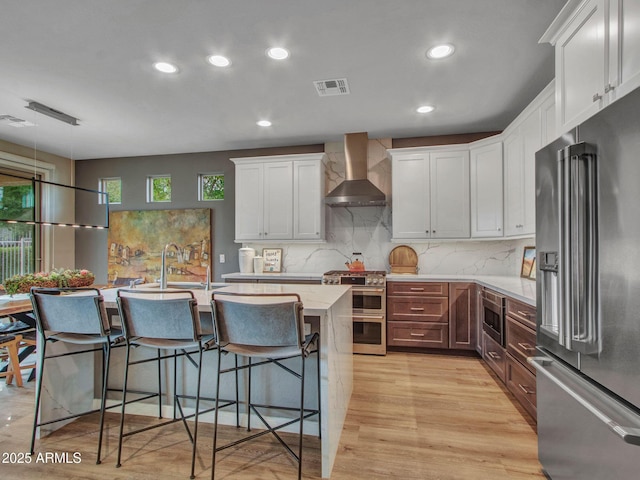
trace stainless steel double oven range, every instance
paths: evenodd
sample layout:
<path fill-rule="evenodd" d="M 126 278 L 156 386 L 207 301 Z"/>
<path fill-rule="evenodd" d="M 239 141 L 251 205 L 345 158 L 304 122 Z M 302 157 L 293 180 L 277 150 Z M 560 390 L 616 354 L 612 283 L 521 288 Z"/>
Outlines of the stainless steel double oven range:
<path fill-rule="evenodd" d="M 340 271 L 336 270 L 327 272 L 323 276 L 322 283 L 329 285 L 348 285 L 352 286 L 353 311 L 352 315 L 353 321 L 353 353 L 386 355 L 386 271 Z"/>

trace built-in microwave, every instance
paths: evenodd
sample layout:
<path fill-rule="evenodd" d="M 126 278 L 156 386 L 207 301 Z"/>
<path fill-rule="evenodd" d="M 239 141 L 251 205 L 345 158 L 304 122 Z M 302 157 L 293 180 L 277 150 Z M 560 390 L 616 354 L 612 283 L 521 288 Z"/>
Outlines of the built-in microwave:
<path fill-rule="evenodd" d="M 481 294 L 481 310 L 483 331 L 502 346 L 505 347 L 505 309 L 506 297 L 494 291 L 486 289 L 482 289 Z"/>

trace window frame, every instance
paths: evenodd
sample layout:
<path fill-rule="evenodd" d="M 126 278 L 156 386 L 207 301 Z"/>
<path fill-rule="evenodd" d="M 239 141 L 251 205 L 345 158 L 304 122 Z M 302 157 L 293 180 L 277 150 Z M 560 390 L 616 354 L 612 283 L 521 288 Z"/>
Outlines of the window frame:
<path fill-rule="evenodd" d="M 98 191 L 108 193 L 108 191 L 106 187 L 106 183 L 110 181 L 118 180 L 120 184 L 120 201 L 115 201 L 111 198 L 109 198 L 108 202 L 111 205 L 122 205 L 122 177 L 104 177 L 99 179 Z M 107 196 L 103 195 L 99 195 L 98 199 L 99 199 L 98 203 L 101 205 L 108 203 L 106 201 Z"/>
<path fill-rule="evenodd" d="M 155 175 L 147 175 L 147 203 L 168 203 L 172 202 L 172 178 L 171 174 L 159 174 Z M 153 197 L 153 192 L 154 180 L 159 179 L 163 179 L 168 177 L 170 185 L 169 198 L 168 200 L 155 200 Z"/>
<path fill-rule="evenodd" d="M 218 172 L 207 172 L 205 173 L 199 173 L 197 179 L 198 177 L 198 201 L 205 202 L 220 201 L 224 201 L 225 197 L 224 178 L 225 177 L 224 173 Z M 214 177 L 214 176 L 223 178 L 223 188 L 222 190 L 223 198 L 216 199 L 216 198 L 207 199 L 203 198 L 204 196 L 204 178 L 207 177 Z"/>

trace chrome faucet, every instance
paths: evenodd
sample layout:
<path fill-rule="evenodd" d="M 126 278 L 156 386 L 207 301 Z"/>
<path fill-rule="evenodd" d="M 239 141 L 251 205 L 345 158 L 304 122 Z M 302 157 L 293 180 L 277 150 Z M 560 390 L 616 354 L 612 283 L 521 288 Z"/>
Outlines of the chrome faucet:
<path fill-rule="evenodd" d="M 166 244 L 162 252 L 161 262 L 161 266 L 160 289 L 167 289 L 167 277 L 166 256 L 168 249 L 171 247 L 175 248 L 178 255 L 178 263 L 182 263 L 182 253 L 181 249 L 177 245 L 173 243 L 168 243 L 170 244 Z"/>

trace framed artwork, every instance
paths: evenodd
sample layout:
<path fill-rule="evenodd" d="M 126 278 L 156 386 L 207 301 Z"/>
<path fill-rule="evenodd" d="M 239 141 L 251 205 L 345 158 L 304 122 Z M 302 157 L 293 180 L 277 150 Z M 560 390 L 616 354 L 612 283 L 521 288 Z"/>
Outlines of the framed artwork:
<path fill-rule="evenodd" d="M 263 273 L 281 273 L 282 269 L 282 248 L 263 248 L 262 254 L 264 261 Z"/>
<path fill-rule="evenodd" d="M 525 246 L 524 249 L 522 262 L 521 273 L 521 277 L 525 278 L 535 278 L 535 263 L 536 251 L 535 247 L 531 246 Z M 533 277 L 531 276 L 533 270 Z"/>
<path fill-rule="evenodd" d="M 211 238 L 211 209 L 182 209 L 180 210 L 156 210 L 112 211 L 109 215 L 110 227 L 108 233 L 108 278 L 110 283 L 127 285 L 133 279 L 144 278 L 147 283 L 156 282 L 160 277 L 162 252 L 166 244 L 175 244 L 178 248 L 168 248 L 166 260 L 167 280 L 171 282 L 203 282 L 206 278 L 207 267 L 211 266 L 212 243 Z"/>
<path fill-rule="evenodd" d="M 530 279 L 535 280 L 536 278 L 536 260 L 534 257 L 534 259 L 529 277 Z"/>

